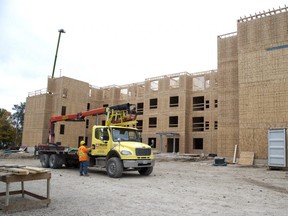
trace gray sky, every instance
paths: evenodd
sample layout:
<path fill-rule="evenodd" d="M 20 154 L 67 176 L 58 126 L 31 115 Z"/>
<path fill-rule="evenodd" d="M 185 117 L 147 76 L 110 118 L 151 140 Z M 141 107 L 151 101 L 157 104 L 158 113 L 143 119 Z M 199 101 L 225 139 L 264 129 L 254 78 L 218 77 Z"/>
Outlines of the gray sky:
<path fill-rule="evenodd" d="M 147 78 L 186 71 L 190 73 L 209 70 L 217 69 L 217 36 L 236 31 L 238 18 L 288 5 L 288 0 L 204 0 L 200 1 L 186 0 L 84 0 L 0 0 L 0 81 L 0 107 L 12 112 L 13 104 L 25 102 L 29 92 L 47 88 L 47 77 L 52 75 L 53 66 L 58 38 L 58 29 L 62 28 L 67 32 L 61 36 L 55 73 L 55 77 L 66 76 L 87 82 L 95 86 L 102 87 L 112 85 L 121 85 L 143 81 Z"/>

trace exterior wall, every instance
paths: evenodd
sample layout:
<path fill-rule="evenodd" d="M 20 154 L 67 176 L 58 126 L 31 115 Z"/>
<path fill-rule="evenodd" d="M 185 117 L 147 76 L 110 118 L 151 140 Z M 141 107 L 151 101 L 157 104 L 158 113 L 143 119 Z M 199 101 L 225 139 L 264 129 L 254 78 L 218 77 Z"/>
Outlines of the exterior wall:
<path fill-rule="evenodd" d="M 186 113 L 187 95 L 186 79 L 190 77 L 185 72 L 178 74 L 173 74 L 168 76 L 158 77 L 151 79 L 147 79 L 145 82 L 145 94 L 143 122 L 144 126 L 143 131 L 143 141 L 148 143 L 148 138 L 155 137 L 156 139 L 156 145 L 160 151 L 167 152 L 168 150 L 168 146 L 167 139 L 170 138 L 175 139 L 179 139 L 179 152 L 184 153 L 186 146 L 187 121 L 185 113 Z M 162 136 L 163 144 L 162 149 L 160 149 L 160 135 L 156 135 L 156 133 L 176 133 L 179 135 L 170 137 L 169 135 Z M 155 128 L 149 126 L 149 118 L 157 118 L 157 124 Z M 171 124 L 169 126 L 169 117 L 177 117 L 178 119 L 177 125 Z M 170 104 L 170 97 L 178 97 L 178 103 L 172 106 Z M 150 99 L 157 99 L 157 108 L 150 107 Z M 158 82 L 158 90 L 154 89 L 153 91 L 153 83 Z"/>
<path fill-rule="evenodd" d="M 46 91 L 43 93 L 39 92 L 34 94 L 27 98 L 26 103 L 25 113 L 24 130 L 22 140 L 22 145 L 29 146 L 33 146 L 42 143 L 46 143 L 48 139 L 49 127 L 49 121 L 50 115 L 52 108 L 52 95 L 46 93 Z"/>
<path fill-rule="evenodd" d="M 51 86 L 49 86 L 53 91 L 53 99 L 54 101 L 53 106 L 53 110 L 50 116 L 57 116 L 61 115 L 63 105 L 66 108 L 66 114 L 71 114 L 87 110 L 87 106 L 89 95 L 88 96 L 89 90 L 89 84 L 84 82 L 69 78 L 65 77 L 60 77 L 62 78 L 50 79 Z M 85 122 L 59 122 L 55 124 L 55 140 L 67 146 L 72 147 L 77 147 L 81 136 L 85 137 L 86 133 L 86 129 Z M 64 134 L 60 134 L 60 128 L 63 124 L 65 128 L 64 130 Z M 75 133 L 76 130 L 79 133 Z"/>
<path fill-rule="evenodd" d="M 156 140 L 155 147 L 160 151 L 167 152 L 171 151 L 171 146 L 168 142 L 169 139 L 176 139 L 179 141 L 176 151 L 182 153 L 207 153 L 215 152 L 216 148 L 214 146 L 217 141 L 215 134 L 208 129 L 195 135 L 192 131 L 193 105 L 193 95 L 205 95 L 206 99 L 211 101 L 211 107 L 204 111 L 206 121 L 213 121 L 217 113 L 212 107 L 212 103 L 217 96 L 217 92 L 213 85 L 216 73 L 209 71 L 200 73 L 205 79 L 206 87 L 197 92 L 193 90 L 193 75 L 186 72 L 148 79 L 145 82 L 121 86 L 113 86 L 101 88 L 97 88 L 93 87 L 87 83 L 66 77 L 54 78 L 55 79 L 48 78 L 48 84 L 47 91 L 38 96 L 28 97 L 26 102 L 27 110 L 27 114 L 25 118 L 24 134 L 26 135 L 24 141 L 31 146 L 40 143 L 46 143 L 48 138 L 49 126 L 49 120 L 51 116 L 58 116 L 62 114 L 62 108 L 66 107 L 65 115 L 69 114 L 73 114 L 90 109 L 124 103 L 136 104 L 140 103 L 143 104 L 143 114 L 138 115 L 137 119 L 143 122 L 142 133 L 142 141 L 148 143 L 150 138 Z M 89 122 L 59 122 L 55 124 L 55 141 L 70 147 L 77 147 L 79 140 L 85 137 L 88 143 L 91 141 L 91 129 L 94 124 L 102 124 L 105 119 L 105 115 L 97 117 L 87 117 Z M 42 133 L 35 129 L 35 112 L 46 113 L 38 118 L 46 121 L 37 128 L 44 128 Z M 193 137 L 200 137 L 204 140 L 203 149 L 193 149 Z M 149 118 L 156 117 L 157 119 L 156 127 L 149 127 Z M 169 118 L 178 116 L 178 122 L 174 125 L 169 124 Z M 150 99 L 157 99 L 157 107 L 154 109 L 150 107 Z M 178 97 L 178 102 L 171 107 L 170 101 L 170 97 Z M 174 136 L 165 135 L 160 138 L 159 132 L 177 134 Z M 40 98 L 46 102 L 44 106 L 39 107 Z M 62 124 L 65 127 L 64 134 L 60 134 L 60 128 Z M 32 134 L 37 134 L 37 137 L 31 140 Z M 153 89 L 155 81 L 157 84 L 157 90 Z M 162 139 L 162 149 L 160 149 L 160 139 Z M 213 122 L 209 126 L 213 128 Z"/>
<path fill-rule="evenodd" d="M 187 149 L 186 153 L 192 153 L 199 154 L 203 153 L 208 154 L 217 154 L 217 128 L 218 114 L 217 110 L 218 96 L 218 72 L 215 70 L 205 72 L 191 74 L 189 82 L 190 84 L 189 91 L 189 101 L 187 111 L 189 117 L 188 119 L 189 137 L 186 143 Z M 194 142 L 198 139 L 203 140 L 203 149 L 198 149 Z M 196 122 L 193 122 L 193 119 L 198 118 L 204 117 L 203 124 L 196 125 Z M 193 98 L 198 98 L 203 96 L 203 103 L 195 102 Z M 195 124 L 201 131 L 195 131 Z"/>
<path fill-rule="evenodd" d="M 219 72 L 218 81 L 219 85 L 218 92 L 219 103 L 218 118 L 219 129 L 218 130 L 218 142 L 217 151 L 218 155 L 232 157 L 234 153 L 234 149 L 235 145 L 238 145 L 238 139 L 239 117 L 238 109 L 239 105 L 238 102 L 239 98 L 238 93 L 238 62 L 237 41 L 237 37 L 233 34 L 225 35 L 225 37 L 218 37 L 218 74 Z"/>
<path fill-rule="evenodd" d="M 277 14 L 272 12 L 273 15 L 268 13 L 260 18 L 252 17 L 238 21 L 238 48 L 239 70 L 239 151 L 250 151 L 255 152 L 255 158 L 267 158 L 268 150 L 268 128 L 287 128 L 288 124 L 288 116 L 287 114 L 288 100 L 288 14 L 286 7 L 286 12 L 282 13 L 278 9 Z"/>

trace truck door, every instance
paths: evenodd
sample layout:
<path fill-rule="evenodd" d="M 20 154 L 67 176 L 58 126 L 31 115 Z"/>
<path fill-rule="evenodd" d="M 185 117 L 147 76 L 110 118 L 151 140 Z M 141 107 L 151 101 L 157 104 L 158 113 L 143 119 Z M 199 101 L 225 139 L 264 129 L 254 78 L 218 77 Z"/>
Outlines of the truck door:
<path fill-rule="evenodd" d="M 91 154 L 94 155 L 107 155 L 107 154 L 110 149 L 110 135 L 109 131 L 107 127 L 95 127 L 94 130 L 92 141 L 92 146 L 93 148 Z"/>

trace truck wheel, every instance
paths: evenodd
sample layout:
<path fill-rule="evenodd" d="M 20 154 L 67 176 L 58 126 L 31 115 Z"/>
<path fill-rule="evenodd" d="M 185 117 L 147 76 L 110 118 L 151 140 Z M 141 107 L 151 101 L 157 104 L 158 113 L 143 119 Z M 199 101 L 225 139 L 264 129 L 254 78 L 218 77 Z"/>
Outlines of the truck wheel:
<path fill-rule="evenodd" d="M 147 176 L 151 174 L 153 170 L 153 167 L 146 167 L 142 168 L 139 170 L 137 171 L 141 174 L 139 175 Z"/>
<path fill-rule="evenodd" d="M 62 165 L 62 160 L 58 155 L 54 154 L 52 154 L 51 156 L 50 154 L 49 163 L 50 168 L 56 169 L 61 167 Z"/>
<path fill-rule="evenodd" d="M 47 154 L 41 154 L 40 157 L 40 162 L 43 168 L 49 168 L 49 155 Z"/>
<path fill-rule="evenodd" d="M 114 178 L 118 178 L 122 176 L 123 171 L 123 167 L 122 163 L 120 159 L 115 157 L 113 157 L 109 159 L 107 163 L 106 169 L 107 173 L 109 176 L 110 177 Z"/>

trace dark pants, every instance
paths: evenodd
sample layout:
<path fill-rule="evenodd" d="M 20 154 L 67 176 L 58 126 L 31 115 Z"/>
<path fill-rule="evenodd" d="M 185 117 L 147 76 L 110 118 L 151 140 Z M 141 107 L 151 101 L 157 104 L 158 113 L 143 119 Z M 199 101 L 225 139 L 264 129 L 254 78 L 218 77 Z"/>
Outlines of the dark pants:
<path fill-rule="evenodd" d="M 84 174 L 85 175 L 89 174 L 88 173 L 88 160 L 86 161 L 80 161 L 80 175 Z"/>

